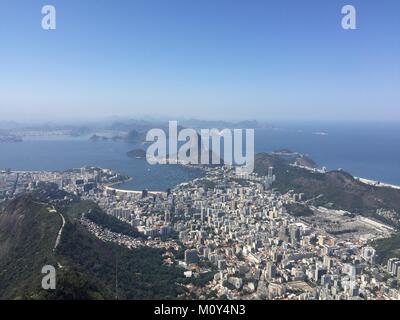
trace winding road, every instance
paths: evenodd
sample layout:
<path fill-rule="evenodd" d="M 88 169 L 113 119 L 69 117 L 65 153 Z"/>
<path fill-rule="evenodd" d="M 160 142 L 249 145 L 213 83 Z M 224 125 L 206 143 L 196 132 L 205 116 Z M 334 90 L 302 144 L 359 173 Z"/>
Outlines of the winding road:
<path fill-rule="evenodd" d="M 57 211 L 53 205 L 52 209 L 49 210 L 49 212 L 58 213 L 62 219 L 62 225 L 58 233 L 55 244 L 53 250 L 54 252 L 58 246 L 60 242 L 60 241 L 64 226 L 65 226 L 65 219 L 62 214 Z"/>

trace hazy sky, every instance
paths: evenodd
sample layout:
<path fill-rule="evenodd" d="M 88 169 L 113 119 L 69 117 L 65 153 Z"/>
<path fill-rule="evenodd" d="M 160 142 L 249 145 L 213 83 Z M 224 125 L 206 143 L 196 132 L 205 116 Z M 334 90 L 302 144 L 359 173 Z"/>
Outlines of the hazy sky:
<path fill-rule="evenodd" d="M 236 120 L 244 119 L 357 120 L 400 120 L 400 0 L 349 0 L 345 1 L 297 0 L 261 1 L 243 0 L 79 0 L 28 0 L 0 0 L 0 120 L 75 119 L 89 119 L 116 115 L 134 117 L 146 115 L 157 116 Z M 357 10 L 357 30 L 344 31 L 341 26 L 341 7 L 347 4 L 353 4 Z M 57 30 L 45 31 L 41 29 L 42 5 L 53 4 L 57 10 Z"/>

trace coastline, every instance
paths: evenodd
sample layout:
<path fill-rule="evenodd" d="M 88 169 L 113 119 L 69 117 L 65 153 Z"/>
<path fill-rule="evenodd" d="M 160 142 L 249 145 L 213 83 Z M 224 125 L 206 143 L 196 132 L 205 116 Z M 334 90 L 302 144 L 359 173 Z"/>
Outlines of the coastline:
<path fill-rule="evenodd" d="M 400 190 L 400 185 L 396 185 L 382 182 L 369 179 L 358 177 L 353 177 L 357 180 L 365 184 L 366 184 L 377 187 L 385 188 L 390 188 L 398 190 Z"/>
<path fill-rule="evenodd" d="M 126 183 L 134 180 L 131 176 L 130 178 L 124 181 L 106 185 L 104 187 L 105 190 L 113 191 L 113 192 L 130 194 L 141 195 L 143 191 L 135 190 L 123 189 L 117 188 L 117 186 L 123 183 Z M 147 190 L 148 194 L 151 195 L 166 195 L 167 193 L 163 191 L 151 191 Z"/>
<path fill-rule="evenodd" d="M 356 180 L 362 183 L 372 186 L 382 188 L 389 188 L 397 190 L 400 190 L 400 185 L 392 184 L 366 178 L 359 177 L 353 176 Z M 132 181 L 134 179 L 130 176 L 128 180 L 121 181 L 110 184 L 104 186 L 106 190 L 113 190 L 120 193 L 141 194 L 143 190 L 147 189 L 140 190 L 124 189 L 118 188 L 118 185 Z M 36 173 L 36 174 L 40 173 L 63 172 L 58 170 L 48 170 L 50 171 L 44 170 L 11 170 L 10 173 L 18 174 L 31 173 Z M 325 174 L 327 172 L 318 168 L 312 168 L 303 166 L 296 166 L 298 167 L 314 172 L 317 172 Z M 166 194 L 166 191 L 147 190 L 149 194 Z M 177 164 L 182 166 L 192 168 L 190 165 Z M 0 170 L 0 173 L 4 173 L 8 170 Z M 80 169 L 78 168 L 74 168 L 71 170 Z M 291 166 L 295 166 L 297 165 L 293 165 Z"/>
<path fill-rule="evenodd" d="M 398 190 L 400 190 L 400 185 L 397 185 L 383 182 L 365 178 L 353 176 L 356 180 L 362 183 L 373 186 L 383 188 L 390 188 Z M 314 168 L 303 166 L 292 164 L 289 165 L 291 166 L 300 168 L 313 172 L 318 172 L 316 173 L 326 174 L 327 172 L 326 170 L 318 168 Z"/>

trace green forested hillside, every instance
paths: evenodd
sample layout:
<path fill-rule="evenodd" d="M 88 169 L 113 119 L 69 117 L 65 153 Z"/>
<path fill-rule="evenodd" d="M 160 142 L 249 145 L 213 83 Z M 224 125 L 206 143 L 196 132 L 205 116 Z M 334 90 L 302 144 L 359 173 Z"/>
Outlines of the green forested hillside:
<path fill-rule="evenodd" d="M 274 172 L 277 178 L 273 186 L 283 193 L 293 189 L 296 193 L 304 193 L 308 199 L 319 197 L 315 204 L 320 205 L 332 204 L 335 208 L 365 215 L 374 215 L 377 209 L 381 208 L 395 210 L 400 213 L 400 191 L 395 189 L 390 188 L 376 187 L 365 184 L 357 180 L 351 175 L 343 171 L 332 171 L 325 173 L 312 172 L 302 168 L 290 166 L 288 162 L 278 156 L 265 153 L 259 153 L 255 159 L 255 172 L 261 175 L 266 175 L 270 166 L 274 167 Z"/>
<path fill-rule="evenodd" d="M 43 266 L 48 264 L 53 265 L 57 263 L 53 253 L 53 249 L 57 235 L 62 223 L 61 218 L 58 214 L 50 211 L 47 205 L 36 202 L 30 197 L 24 197 L 12 201 L 6 204 L 0 211 L 0 298 L 3 299 L 11 298 L 16 299 L 23 298 L 26 292 L 34 291 L 40 289 L 42 276 L 41 271 Z"/>
<path fill-rule="evenodd" d="M 96 206 L 89 202 L 83 202 L 64 208 L 58 208 L 66 219 L 66 223 L 62 233 L 61 242 L 53 254 L 53 249 L 56 237 L 62 223 L 60 216 L 56 213 L 50 213 L 46 204 L 37 203 L 30 197 L 24 196 L 7 204 L 0 212 L 0 299 L 158 299 L 175 299 L 181 291 L 177 282 L 183 281 L 183 270 L 175 266 L 164 266 L 162 256 L 163 250 L 151 248 L 143 248 L 132 250 L 110 243 L 103 242 L 92 235 L 80 224 L 78 220 L 82 213 L 87 211 Z M 42 278 L 41 269 L 46 264 L 57 266 L 57 288 L 53 291 L 46 291 L 41 288 L 41 282 Z"/>

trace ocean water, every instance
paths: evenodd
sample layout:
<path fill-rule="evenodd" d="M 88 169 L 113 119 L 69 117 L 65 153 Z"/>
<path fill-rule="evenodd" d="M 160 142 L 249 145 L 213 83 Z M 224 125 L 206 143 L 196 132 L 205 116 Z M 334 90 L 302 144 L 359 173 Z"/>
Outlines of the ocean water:
<path fill-rule="evenodd" d="M 320 166 L 326 166 L 328 170 L 338 169 L 340 168 L 356 176 L 383 182 L 400 185 L 400 124 L 348 124 L 323 124 L 283 125 L 276 129 L 265 129 L 256 131 L 255 146 L 256 151 L 270 151 L 285 148 L 300 152 L 309 156 Z"/>
<path fill-rule="evenodd" d="M 255 137 L 255 152 L 268 152 L 279 149 L 285 148 L 300 152 L 309 156 L 321 166 L 326 166 L 329 170 L 341 168 L 357 176 L 394 184 L 400 185 L 400 126 L 393 124 L 365 124 L 361 125 L 351 124 L 283 124 L 273 128 L 256 130 Z M 145 160 L 128 158 L 126 153 L 131 150 L 142 146 L 120 142 L 91 142 L 86 139 L 59 138 L 53 139 L 27 140 L 21 143 L 0 143 L 0 169 L 9 168 L 13 170 L 62 170 L 81 167 L 87 165 L 109 168 L 129 175 L 134 179 L 121 187 L 128 189 L 163 191 L 179 183 L 187 181 L 203 174 L 198 170 L 171 165 L 150 166 Z"/>
<path fill-rule="evenodd" d="M 121 173 L 126 174 L 133 178 L 132 181 L 119 185 L 119 188 L 130 190 L 140 190 L 147 189 L 153 191 L 164 191 L 182 182 L 186 182 L 202 175 L 201 170 L 172 165 L 149 165 L 145 159 L 134 159 L 130 158 L 125 154 L 129 151 L 143 146 L 118 142 L 91 142 L 87 140 L 79 139 L 42 139 L 38 140 L 28 140 L 21 143 L 0 143 L 0 169 L 11 168 L 12 170 L 25 171 L 35 171 L 46 170 L 51 171 L 64 170 L 74 168 L 79 168 L 85 166 L 96 166 L 111 169 Z"/>

